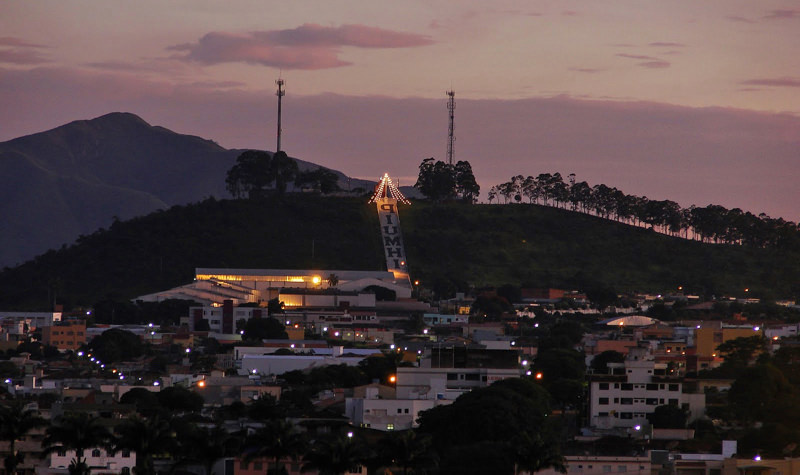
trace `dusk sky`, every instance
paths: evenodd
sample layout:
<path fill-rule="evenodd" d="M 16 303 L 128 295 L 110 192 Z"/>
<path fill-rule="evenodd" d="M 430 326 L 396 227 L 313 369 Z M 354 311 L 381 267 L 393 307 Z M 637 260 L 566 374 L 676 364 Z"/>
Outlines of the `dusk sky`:
<path fill-rule="evenodd" d="M 291 156 L 342 171 L 351 176 L 376 180 L 386 171 L 405 185 L 413 184 L 422 158 L 445 159 L 447 138 L 446 89 L 456 90 L 456 160 L 469 160 L 483 191 L 517 174 L 574 173 L 591 185 L 604 183 L 631 194 L 678 201 L 681 206 L 719 204 L 800 222 L 800 4 L 796 0 L 554 1 L 340 1 L 188 0 L 176 1 L 0 0 L 0 142 L 115 111 L 133 112 L 151 124 L 210 139 L 227 148 L 275 149 L 276 100 L 274 80 L 281 76 L 286 82 L 282 146 Z"/>

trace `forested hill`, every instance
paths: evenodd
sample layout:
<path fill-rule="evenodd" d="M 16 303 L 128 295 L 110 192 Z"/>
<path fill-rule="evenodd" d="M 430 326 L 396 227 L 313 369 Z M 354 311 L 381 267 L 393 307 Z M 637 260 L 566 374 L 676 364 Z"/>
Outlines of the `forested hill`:
<path fill-rule="evenodd" d="M 458 290 L 504 284 L 565 287 L 579 289 L 601 286 L 621 291 L 670 292 L 681 286 L 688 292 L 710 295 L 742 295 L 744 287 L 750 289 L 749 295 L 773 298 L 800 297 L 800 253 L 732 245 L 703 244 L 560 209 L 527 204 L 501 205 L 434 204 L 418 201 L 399 210 L 412 278 L 445 297 Z M 54 299 L 67 307 L 90 306 L 103 299 L 121 300 L 191 282 L 195 267 L 361 269 L 381 269 L 384 263 L 375 209 L 362 198 L 335 198 L 301 194 L 290 194 L 257 201 L 208 199 L 200 203 L 176 207 L 124 222 L 118 220 L 111 227 L 80 238 L 76 244 L 58 251 L 51 251 L 23 265 L 0 272 L 0 308 L 45 310 Z"/>
<path fill-rule="evenodd" d="M 145 215 L 156 210 L 198 201 L 210 197 L 221 199 L 230 196 L 225 185 L 226 173 L 235 163 L 242 150 L 228 150 L 211 141 L 198 137 L 176 133 L 165 128 L 151 125 L 138 116 L 128 113 L 111 113 L 94 119 L 75 121 L 51 130 L 0 143 L 0 212 L 5 228 L 0 234 L 0 267 L 23 262 L 44 251 L 72 242 L 81 234 L 87 234 L 110 223 L 113 217 L 124 219 Z M 369 189 L 375 183 L 349 178 L 332 169 L 343 189 L 348 185 Z M 294 159 L 301 171 L 319 168 L 316 164 Z"/>

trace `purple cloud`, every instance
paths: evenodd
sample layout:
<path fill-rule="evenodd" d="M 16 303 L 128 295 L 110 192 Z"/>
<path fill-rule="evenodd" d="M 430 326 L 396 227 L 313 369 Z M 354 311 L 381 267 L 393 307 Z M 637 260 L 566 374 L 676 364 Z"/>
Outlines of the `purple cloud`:
<path fill-rule="evenodd" d="M 764 78 L 747 80 L 742 82 L 742 84 L 749 85 L 762 86 L 785 87 L 800 87 L 800 78 L 783 77 L 781 78 Z"/>
<path fill-rule="evenodd" d="M 50 60 L 37 49 L 47 48 L 47 46 L 28 42 L 18 37 L 0 37 L 0 63 L 7 63 L 21 65 L 30 65 L 46 63 Z"/>
<path fill-rule="evenodd" d="M 49 62 L 48 58 L 36 51 L 15 48 L 13 49 L 0 49 L 0 63 L 8 63 L 22 65 L 34 65 Z"/>
<path fill-rule="evenodd" d="M 656 60 L 659 59 L 651 56 L 641 55 L 636 55 L 621 53 L 620 53 L 615 56 L 631 59 L 644 60 Z"/>
<path fill-rule="evenodd" d="M 22 47 L 27 48 L 47 48 L 47 46 L 39 44 L 30 43 L 20 38 L 16 37 L 0 37 L 0 46 Z"/>
<path fill-rule="evenodd" d="M 343 25 L 339 27 L 326 27 L 314 24 L 306 24 L 294 29 L 267 31 L 259 31 L 242 34 L 215 32 L 206 34 L 196 42 L 172 46 L 167 49 L 185 53 L 179 58 L 209 64 L 215 64 L 229 62 L 243 62 L 290 69 L 301 69 L 312 70 L 346 66 L 352 63 L 339 59 L 340 48 L 347 46 L 362 48 L 402 48 L 424 46 L 435 43 L 429 36 L 399 32 L 361 25 Z"/>
<path fill-rule="evenodd" d="M 671 66 L 671 63 L 666 61 L 660 60 L 655 61 L 650 61 L 636 64 L 639 66 L 644 67 L 650 69 L 656 69 L 667 68 Z"/>
<path fill-rule="evenodd" d="M 569 68 L 570 71 L 585 73 L 589 73 L 589 74 L 603 71 L 602 69 L 590 68 Z"/>
<path fill-rule="evenodd" d="M 650 69 L 659 69 L 671 67 L 671 63 L 655 57 L 644 55 L 636 55 L 630 54 L 620 53 L 615 56 L 630 59 L 642 60 L 644 62 L 637 63 L 637 67 L 638 66 Z"/>
<path fill-rule="evenodd" d="M 758 23 L 754 20 L 750 19 L 744 17 L 732 15 L 729 15 L 725 17 L 725 18 L 731 21 L 736 22 L 751 24 Z"/>
<path fill-rule="evenodd" d="M 779 9 L 777 10 L 773 10 L 767 15 L 762 18 L 769 20 L 776 19 L 789 19 L 800 18 L 800 10 L 795 10 Z"/>
<path fill-rule="evenodd" d="M 648 44 L 650 45 L 648 46 L 655 47 L 686 47 L 686 45 L 681 43 L 673 42 L 653 42 Z"/>

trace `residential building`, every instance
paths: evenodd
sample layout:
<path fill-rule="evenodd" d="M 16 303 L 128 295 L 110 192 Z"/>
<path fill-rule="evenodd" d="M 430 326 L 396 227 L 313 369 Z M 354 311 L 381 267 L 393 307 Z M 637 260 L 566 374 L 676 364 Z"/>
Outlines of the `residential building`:
<path fill-rule="evenodd" d="M 136 463 L 136 453 L 129 450 L 121 450 L 115 453 L 111 453 L 103 448 L 86 449 L 83 454 L 85 458 L 87 466 L 91 467 L 91 473 L 97 475 L 111 474 L 120 475 L 129 475 L 132 473 Z M 49 458 L 49 468 L 54 469 L 67 469 L 72 461 L 76 458 L 76 452 L 73 450 L 60 450 L 52 453 Z"/>
<path fill-rule="evenodd" d="M 590 376 L 589 389 L 589 416 L 590 426 L 601 429 L 630 428 L 647 423 L 647 415 L 653 413 L 658 406 L 671 404 L 687 409 L 690 414 L 690 421 L 703 415 L 705 408 L 705 395 L 685 392 L 683 379 L 669 376 L 667 364 L 654 362 L 654 357 L 643 349 L 631 352 L 624 363 L 609 363 L 610 374 L 606 375 L 595 374 Z M 625 372 L 619 375 L 620 370 Z"/>
<path fill-rule="evenodd" d="M 42 328 L 42 344 L 53 346 L 61 350 L 68 350 L 77 351 L 80 347 L 86 343 L 86 325 L 84 320 L 67 320 Z"/>
<path fill-rule="evenodd" d="M 757 325 L 726 325 L 719 322 L 703 322 L 702 324 L 698 324 L 695 329 L 695 340 L 696 354 L 702 357 L 717 356 L 717 347 L 722 343 L 742 337 L 764 336 L 764 329 Z"/>

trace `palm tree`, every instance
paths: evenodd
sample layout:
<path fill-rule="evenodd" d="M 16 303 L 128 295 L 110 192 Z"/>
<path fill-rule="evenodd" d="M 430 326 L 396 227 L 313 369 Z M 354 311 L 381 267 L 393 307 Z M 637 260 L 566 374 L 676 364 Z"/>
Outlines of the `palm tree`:
<path fill-rule="evenodd" d="M 12 475 L 16 473 L 17 466 L 24 461 L 23 455 L 16 452 L 16 441 L 21 439 L 32 430 L 46 425 L 46 421 L 38 415 L 38 411 L 31 409 L 26 409 L 24 401 L 14 401 L 8 405 L 0 405 L 0 440 L 7 441 L 10 443 L 9 450 L 9 454 L 5 457 L 4 462 L 5 469 L 7 474 Z"/>
<path fill-rule="evenodd" d="M 339 282 L 339 277 L 335 274 L 331 273 L 327 278 L 328 287 L 333 288 L 337 286 Z"/>
<path fill-rule="evenodd" d="M 167 454 L 173 452 L 177 444 L 175 435 L 169 422 L 157 416 L 146 419 L 137 415 L 128 419 L 116 428 L 116 436 L 113 441 L 113 451 L 130 450 L 136 453 L 136 465 L 134 470 L 137 475 L 154 474 L 153 455 Z"/>
<path fill-rule="evenodd" d="M 45 448 L 45 454 L 50 454 L 57 451 L 75 450 L 76 456 L 70 466 L 71 474 L 74 467 L 76 473 L 89 473 L 90 468 L 86 466 L 84 454 L 85 450 L 97 447 L 108 447 L 112 435 L 105 426 L 101 424 L 100 419 L 86 413 L 68 413 L 61 416 L 56 422 L 47 429 L 43 444 Z"/>
<path fill-rule="evenodd" d="M 349 471 L 356 471 L 360 465 L 368 460 L 367 449 L 350 435 L 346 436 L 340 435 L 331 438 L 315 441 L 311 448 L 304 456 L 305 463 L 301 471 L 317 470 L 320 475 L 341 475 Z"/>
<path fill-rule="evenodd" d="M 293 424 L 285 419 L 275 419 L 267 422 L 265 426 L 257 431 L 249 437 L 245 444 L 246 455 L 244 459 L 248 462 L 255 459 L 265 457 L 274 460 L 274 469 L 268 469 L 268 473 L 281 473 L 281 460 L 288 457 L 295 459 L 306 449 L 305 438 L 298 432 Z"/>

